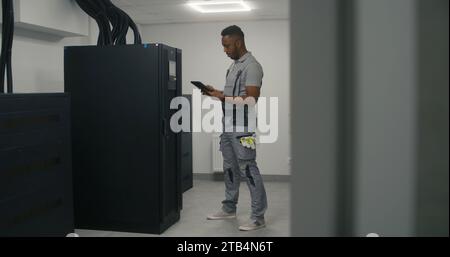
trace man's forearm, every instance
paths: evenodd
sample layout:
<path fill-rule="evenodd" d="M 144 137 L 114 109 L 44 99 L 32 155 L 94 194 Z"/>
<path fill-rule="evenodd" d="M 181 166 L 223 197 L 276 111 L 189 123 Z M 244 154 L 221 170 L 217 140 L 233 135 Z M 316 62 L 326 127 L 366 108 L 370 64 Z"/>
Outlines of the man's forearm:
<path fill-rule="evenodd" d="M 224 102 L 227 103 L 235 105 L 242 105 L 240 106 L 247 105 L 252 106 L 256 105 L 258 99 L 252 96 L 240 96 L 238 97 L 225 97 Z"/>
<path fill-rule="evenodd" d="M 216 90 L 211 96 L 217 98 L 219 101 L 235 105 L 247 105 L 251 106 L 256 105 L 258 99 L 252 96 L 241 96 L 237 97 L 225 96 L 223 92 L 223 91 Z"/>

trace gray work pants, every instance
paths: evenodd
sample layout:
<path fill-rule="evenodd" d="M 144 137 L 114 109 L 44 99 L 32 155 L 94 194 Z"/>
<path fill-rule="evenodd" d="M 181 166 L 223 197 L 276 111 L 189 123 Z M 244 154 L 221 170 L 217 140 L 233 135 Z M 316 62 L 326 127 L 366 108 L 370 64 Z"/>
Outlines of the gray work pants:
<path fill-rule="evenodd" d="M 250 191 L 251 197 L 251 206 L 252 210 L 251 219 L 255 221 L 264 220 L 264 216 L 267 209 L 267 198 L 263 180 L 256 162 L 256 150 L 244 147 L 240 142 L 240 137 L 250 136 L 253 134 L 245 133 L 225 133 L 221 135 L 221 142 L 220 149 L 222 153 L 224 161 L 224 166 L 226 191 L 225 194 L 226 198 L 223 202 L 223 211 L 230 213 L 236 212 L 239 196 L 240 181 L 244 180 L 246 181 Z"/>

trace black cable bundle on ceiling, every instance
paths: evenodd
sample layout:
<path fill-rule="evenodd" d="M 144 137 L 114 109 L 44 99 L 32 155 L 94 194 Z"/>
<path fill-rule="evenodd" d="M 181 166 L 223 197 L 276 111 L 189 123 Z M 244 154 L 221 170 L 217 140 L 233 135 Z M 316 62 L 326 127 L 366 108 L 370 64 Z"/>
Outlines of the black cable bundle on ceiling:
<path fill-rule="evenodd" d="M 130 27 L 133 31 L 134 35 L 134 44 L 141 44 L 142 40 L 136 24 L 134 22 L 125 12 L 117 7 L 109 0 L 102 0 L 106 8 L 107 14 L 110 21 L 113 26 L 113 39 L 115 44 L 126 44 L 126 36 Z"/>
<path fill-rule="evenodd" d="M 126 44 L 126 36 L 130 27 L 134 33 L 134 44 L 141 44 L 142 40 L 137 27 L 133 20 L 122 10 L 117 7 L 109 0 L 76 0 L 79 6 L 90 16 L 96 21 L 99 27 L 99 31 L 98 45 L 121 45 Z M 14 9 L 13 0 L 2 0 L 2 42 L 0 66 L 0 93 L 5 93 L 5 74 L 7 79 L 7 93 L 13 93 L 12 62 L 12 51 L 14 31 Z M 111 24 L 113 28 L 111 31 Z"/>
<path fill-rule="evenodd" d="M 126 44 L 126 37 L 130 27 L 134 33 L 134 44 L 142 44 L 141 37 L 137 27 L 133 20 L 122 10 L 114 5 L 110 0 L 76 0 L 79 6 L 90 16 L 97 22 L 99 29 L 98 45 L 122 45 Z"/>
<path fill-rule="evenodd" d="M 14 11 L 13 0 L 2 0 L 2 44 L 0 66 L 0 93 L 5 93 L 4 83 L 5 81 L 5 73 L 7 76 L 7 93 L 13 93 L 12 63 L 12 50 L 14 30 Z"/>
<path fill-rule="evenodd" d="M 105 9 L 100 3 L 102 1 L 90 0 L 76 0 L 76 1 L 83 11 L 84 11 L 97 22 L 99 29 L 98 45 L 111 45 L 113 41 L 108 17 L 107 17 Z"/>

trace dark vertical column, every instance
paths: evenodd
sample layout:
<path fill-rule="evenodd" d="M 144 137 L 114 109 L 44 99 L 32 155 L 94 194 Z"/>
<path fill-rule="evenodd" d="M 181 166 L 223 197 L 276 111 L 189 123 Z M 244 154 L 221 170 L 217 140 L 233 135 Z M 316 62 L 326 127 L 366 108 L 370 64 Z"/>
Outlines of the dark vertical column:
<path fill-rule="evenodd" d="M 418 0 L 418 59 L 418 74 L 419 78 L 418 95 L 419 108 L 418 113 L 418 164 L 417 235 L 422 236 L 449 236 L 449 119 L 449 11 L 449 0 Z"/>
<path fill-rule="evenodd" d="M 338 143 L 337 147 L 338 169 L 337 183 L 338 183 L 336 207 L 337 213 L 337 234 L 340 236 L 354 236 L 354 230 L 353 226 L 354 214 L 354 167 L 353 163 L 354 159 L 355 127 L 355 76 L 354 78 L 355 66 L 355 0 L 339 0 L 338 13 L 338 58 L 337 62 L 339 85 L 337 106 L 338 110 Z"/>

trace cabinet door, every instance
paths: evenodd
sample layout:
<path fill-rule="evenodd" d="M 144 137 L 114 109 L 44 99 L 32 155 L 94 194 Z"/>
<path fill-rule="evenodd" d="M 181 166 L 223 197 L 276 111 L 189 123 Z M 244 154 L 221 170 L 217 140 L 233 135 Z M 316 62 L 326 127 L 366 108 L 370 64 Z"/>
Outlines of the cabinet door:
<path fill-rule="evenodd" d="M 161 99 L 162 130 L 161 143 L 162 148 L 161 163 L 162 163 L 161 178 L 161 213 L 162 222 L 166 223 L 178 216 L 181 208 L 181 188 L 180 163 L 180 136 L 172 131 L 170 127 L 170 119 L 178 110 L 170 110 L 170 104 L 172 100 L 180 95 L 180 91 L 178 85 L 182 78 L 178 76 L 180 67 L 178 61 L 176 49 L 162 46 L 160 50 L 160 63 Z"/>
<path fill-rule="evenodd" d="M 181 138 L 181 165 L 182 187 L 182 191 L 183 193 L 187 191 L 193 187 L 193 171 L 192 138 L 192 133 L 182 133 Z"/>
<path fill-rule="evenodd" d="M 181 167 L 182 191 L 183 193 L 194 187 L 193 186 L 193 150 L 192 146 L 193 138 L 192 139 L 193 134 L 189 132 L 190 133 L 186 132 L 181 134 Z M 192 95 L 183 95 L 183 97 L 189 100 L 191 108 L 190 118 L 191 130 L 192 131 Z"/>

